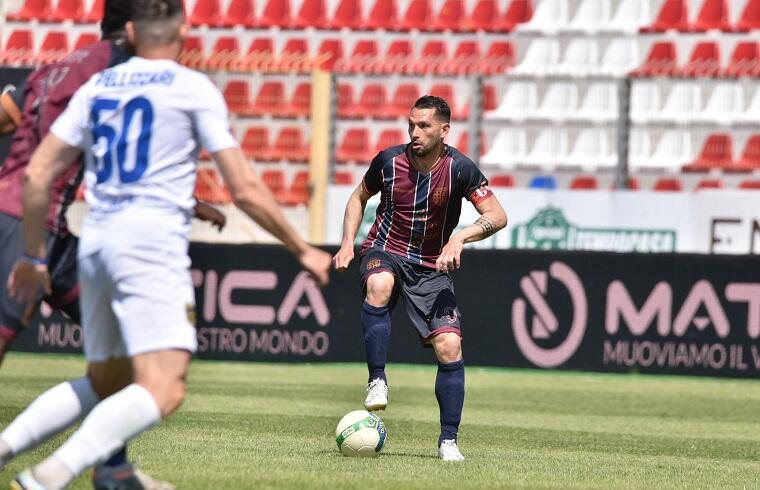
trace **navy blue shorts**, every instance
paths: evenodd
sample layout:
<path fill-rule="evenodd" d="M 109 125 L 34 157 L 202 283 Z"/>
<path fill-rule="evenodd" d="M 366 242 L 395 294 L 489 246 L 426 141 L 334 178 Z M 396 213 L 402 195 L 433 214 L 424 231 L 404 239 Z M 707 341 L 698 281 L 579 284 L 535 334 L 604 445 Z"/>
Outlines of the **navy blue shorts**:
<path fill-rule="evenodd" d="M 439 333 L 454 332 L 461 336 L 461 314 L 456 303 L 453 281 L 449 275 L 411 262 L 403 258 L 379 249 L 370 248 L 362 254 L 360 267 L 361 273 L 362 299 L 366 297 L 366 285 L 369 275 L 380 272 L 390 272 L 395 277 L 395 283 L 389 306 L 393 310 L 400 295 L 403 297 L 407 314 L 425 345 L 429 345 L 432 338 Z"/>
<path fill-rule="evenodd" d="M 0 277 L 3 287 L 3 293 L 0 297 L 0 337 L 12 341 L 29 322 L 36 312 L 39 302 L 30 305 L 18 303 L 10 297 L 6 287 L 8 277 L 14 265 L 24 255 L 24 242 L 22 222 L 17 218 L 0 213 Z M 54 237 L 48 240 L 48 268 L 50 272 L 52 295 L 43 297 L 45 301 L 53 307 L 62 311 L 76 323 L 80 322 L 79 303 L 79 294 L 77 270 L 77 253 L 78 239 L 72 235 L 64 238 Z"/>

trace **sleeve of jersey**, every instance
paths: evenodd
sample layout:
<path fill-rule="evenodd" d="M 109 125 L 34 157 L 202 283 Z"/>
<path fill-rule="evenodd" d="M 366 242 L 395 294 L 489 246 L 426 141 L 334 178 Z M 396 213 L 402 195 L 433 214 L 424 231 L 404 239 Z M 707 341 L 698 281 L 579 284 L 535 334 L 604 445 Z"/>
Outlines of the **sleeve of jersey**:
<path fill-rule="evenodd" d="M 233 148 L 238 148 L 239 144 L 232 134 L 230 128 L 226 103 L 217 88 L 208 81 L 208 89 L 204 91 L 206 95 L 205 100 L 201 107 L 195 114 L 196 119 L 195 121 L 200 143 L 211 153 Z"/>
<path fill-rule="evenodd" d="M 64 112 L 57 118 L 51 127 L 50 132 L 71 146 L 85 150 L 86 135 L 88 130 L 89 122 L 89 98 L 87 94 L 89 85 L 88 83 L 76 91 Z"/>
<path fill-rule="evenodd" d="M 373 195 L 382 190 L 383 182 L 382 169 L 384 165 L 384 159 L 381 157 L 382 153 L 379 153 L 372 161 L 369 168 L 365 174 L 362 183 L 364 188 L 368 193 Z"/>
<path fill-rule="evenodd" d="M 492 196 L 494 194 L 488 186 L 488 180 L 477 167 L 474 163 L 466 162 L 463 166 L 462 174 L 460 174 L 462 183 L 465 189 L 464 194 L 469 201 L 476 205 Z"/>

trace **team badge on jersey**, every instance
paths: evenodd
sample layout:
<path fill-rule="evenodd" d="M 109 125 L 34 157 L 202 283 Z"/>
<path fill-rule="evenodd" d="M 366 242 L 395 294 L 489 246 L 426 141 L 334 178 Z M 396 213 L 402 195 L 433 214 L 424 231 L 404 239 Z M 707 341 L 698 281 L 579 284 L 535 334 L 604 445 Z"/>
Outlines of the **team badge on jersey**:
<path fill-rule="evenodd" d="M 449 195 L 447 188 L 436 188 L 432 193 L 432 202 L 436 205 L 441 205 L 445 203 L 448 199 Z"/>

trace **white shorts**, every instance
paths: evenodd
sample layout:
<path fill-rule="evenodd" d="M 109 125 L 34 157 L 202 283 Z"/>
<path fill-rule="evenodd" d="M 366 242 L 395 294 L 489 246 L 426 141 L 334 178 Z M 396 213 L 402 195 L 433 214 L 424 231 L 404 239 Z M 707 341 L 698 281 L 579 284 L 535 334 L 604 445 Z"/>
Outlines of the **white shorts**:
<path fill-rule="evenodd" d="M 166 349 L 179 349 L 195 352 L 197 347 L 196 332 L 194 325 L 195 310 L 194 293 L 189 270 L 190 261 L 187 252 L 187 240 L 176 233 L 170 233 L 152 219 L 153 228 L 149 230 L 142 224 L 131 219 L 107 224 L 88 236 L 88 226 L 83 230 L 82 239 L 85 243 L 84 254 L 80 248 L 79 269 L 81 311 L 84 334 L 84 353 L 89 362 L 100 362 L 113 358 L 129 356 Z M 93 240 L 101 241 L 97 247 Z"/>

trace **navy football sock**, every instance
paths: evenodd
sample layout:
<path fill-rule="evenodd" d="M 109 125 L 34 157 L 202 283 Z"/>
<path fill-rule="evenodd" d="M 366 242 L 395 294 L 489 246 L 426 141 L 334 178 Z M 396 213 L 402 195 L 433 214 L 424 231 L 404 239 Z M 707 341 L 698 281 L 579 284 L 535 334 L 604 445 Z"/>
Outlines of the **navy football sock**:
<path fill-rule="evenodd" d="M 127 462 L 127 455 L 126 446 L 123 447 L 102 464 L 102 466 L 113 467 L 117 467 L 122 465 Z"/>
<path fill-rule="evenodd" d="M 369 374 L 369 381 L 380 378 L 387 382 L 385 372 L 385 368 L 387 357 L 387 350 L 390 337 L 391 323 L 390 310 L 389 306 L 375 307 L 364 301 L 362 310 L 361 321 L 365 346 L 365 351 Z"/>
<path fill-rule="evenodd" d="M 439 437 L 438 446 L 445 439 L 452 439 L 456 440 L 462 412 L 465 392 L 464 386 L 465 382 L 464 364 L 463 360 L 450 363 L 439 363 L 435 386 L 435 393 L 439 404 L 440 414 L 441 433 Z"/>

